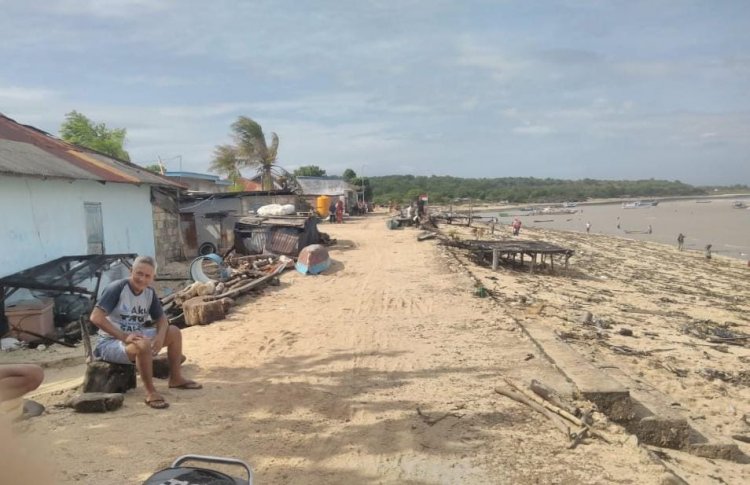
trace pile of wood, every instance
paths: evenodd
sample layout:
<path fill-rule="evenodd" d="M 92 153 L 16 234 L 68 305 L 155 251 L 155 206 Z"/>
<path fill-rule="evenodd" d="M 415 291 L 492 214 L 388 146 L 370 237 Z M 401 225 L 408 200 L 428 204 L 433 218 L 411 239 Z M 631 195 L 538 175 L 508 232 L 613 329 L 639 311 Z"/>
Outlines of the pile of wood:
<path fill-rule="evenodd" d="M 200 325 L 205 325 L 224 318 L 228 310 L 234 303 L 234 298 L 259 289 L 270 284 L 278 284 L 278 275 L 286 269 L 293 267 L 293 260 L 282 256 L 268 255 L 252 255 L 228 258 L 223 262 L 229 270 L 230 276 L 223 281 L 213 280 L 205 282 L 195 282 L 172 294 L 161 299 L 162 305 L 169 319 L 170 323 L 183 324 L 187 326 Z"/>
<path fill-rule="evenodd" d="M 592 421 L 589 413 L 576 413 L 575 409 L 570 409 L 556 393 L 539 381 L 533 380 L 528 389 L 521 386 L 505 378 L 507 387 L 494 389 L 497 393 L 503 395 L 527 406 L 545 416 L 554 425 L 562 431 L 567 441 L 567 448 L 575 448 L 587 435 L 598 438 L 608 443 L 610 442 L 599 432 L 592 429 Z"/>

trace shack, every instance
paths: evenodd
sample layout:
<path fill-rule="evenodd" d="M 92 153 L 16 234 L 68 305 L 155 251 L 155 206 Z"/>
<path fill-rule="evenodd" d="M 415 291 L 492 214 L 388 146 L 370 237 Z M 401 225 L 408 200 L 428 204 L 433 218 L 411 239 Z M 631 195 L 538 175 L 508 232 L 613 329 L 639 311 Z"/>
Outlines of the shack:
<path fill-rule="evenodd" d="M 302 197 L 309 206 L 315 208 L 318 196 L 327 196 L 333 199 L 343 198 L 345 206 L 343 210 L 347 213 L 352 213 L 352 208 L 357 207 L 357 188 L 340 177 L 325 177 L 299 176 L 296 179 L 302 193 Z"/>
<path fill-rule="evenodd" d="M 298 255 L 303 248 L 311 244 L 317 244 L 321 242 L 321 234 L 317 228 L 317 221 L 316 217 L 298 216 L 287 216 L 259 217 L 242 217 L 235 225 L 234 234 L 235 250 L 241 254 L 254 254 L 271 253 L 293 257 Z"/>
<path fill-rule="evenodd" d="M 199 254 L 222 253 L 234 246 L 234 230 L 235 224 L 239 219 L 255 213 L 259 207 L 270 204 L 293 204 L 298 207 L 299 203 L 295 194 L 290 191 L 276 190 L 261 192 L 201 193 L 194 193 L 183 195 L 179 201 L 180 223 L 184 245 L 184 250 L 187 257 L 194 257 Z"/>

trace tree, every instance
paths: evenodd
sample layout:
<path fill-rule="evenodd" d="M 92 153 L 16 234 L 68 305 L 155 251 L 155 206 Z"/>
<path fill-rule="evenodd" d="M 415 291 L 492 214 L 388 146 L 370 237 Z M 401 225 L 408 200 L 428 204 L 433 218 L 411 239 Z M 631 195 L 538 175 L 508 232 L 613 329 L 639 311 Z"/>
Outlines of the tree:
<path fill-rule="evenodd" d="M 162 169 L 160 165 L 158 164 L 149 164 L 151 165 L 146 165 L 144 168 L 149 171 L 158 174 L 162 175 Z"/>
<path fill-rule="evenodd" d="M 276 165 L 279 139 L 276 133 L 271 133 L 271 145 L 267 146 L 265 136 L 260 125 L 248 117 L 240 116 L 231 126 L 234 145 L 218 145 L 215 150 L 214 159 L 211 163 L 210 170 L 226 175 L 231 180 L 236 183 L 240 176 L 240 168 L 247 167 L 256 169 L 261 176 L 263 190 L 272 190 L 274 186 L 273 181 L 273 174 L 279 169 Z"/>
<path fill-rule="evenodd" d="M 126 135 L 126 129 L 108 129 L 104 123 L 95 123 L 84 115 L 74 110 L 66 114 L 66 119 L 62 124 L 60 130 L 60 135 L 64 141 L 97 151 L 121 160 L 130 161 L 129 153 L 124 150 L 125 139 Z"/>
<path fill-rule="evenodd" d="M 346 169 L 343 173 L 343 179 L 351 183 L 351 181 L 357 177 L 356 172 L 355 172 L 351 169 Z"/>
<path fill-rule="evenodd" d="M 306 166 L 302 166 L 294 170 L 293 175 L 296 176 L 326 176 L 326 170 L 322 169 L 316 165 L 308 165 Z"/>

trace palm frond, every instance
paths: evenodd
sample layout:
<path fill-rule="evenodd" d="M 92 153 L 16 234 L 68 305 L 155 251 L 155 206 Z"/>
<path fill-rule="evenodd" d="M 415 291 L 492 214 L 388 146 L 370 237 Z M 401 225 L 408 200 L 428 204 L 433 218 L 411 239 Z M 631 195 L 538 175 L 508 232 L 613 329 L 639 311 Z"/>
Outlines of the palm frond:
<path fill-rule="evenodd" d="M 267 158 L 268 152 L 264 134 L 260 125 L 256 122 L 248 117 L 240 116 L 232 125 L 233 135 L 240 160 L 245 165 L 249 166 L 259 161 Z"/>
<path fill-rule="evenodd" d="M 272 132 L 271 137 L 271 144 L 267 151 L 267 159 L 273 162 L 275 162 L 277 158 L 278 149 L 279 143 L 279 139 L 278 135 L 274 132 Z"/>
<path fill-rule="evenodd" d="M 211 162 L 209 170 L 225 175 L 232 175 L 238 172 L 238 157 L 237 150 L 232 145 L 218 145 L 214 151 L 214 158 Z"/>

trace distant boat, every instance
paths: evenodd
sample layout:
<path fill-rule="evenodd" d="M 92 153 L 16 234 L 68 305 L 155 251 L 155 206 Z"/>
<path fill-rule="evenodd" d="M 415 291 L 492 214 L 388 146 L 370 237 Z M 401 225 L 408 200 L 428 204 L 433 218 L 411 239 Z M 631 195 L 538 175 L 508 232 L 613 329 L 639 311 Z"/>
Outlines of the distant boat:
<path fill-rule="evenodd" d="M 742 201 L 734 201 L 732 205 L 733 208 L 740 209 L 744 209 L 748 207 L 746 203 Z"/>
<path fill-rule="evenodd" d="M 563 205 L 564 208 L 572 208 L 577 207 L 577 202 L 564 202 Z"/>
<path fill-rule="evenodd" d="M 622 204 L 622 208 L 627 209 L 644 208 L 653 207 L 658 205 L 658 200 L 639 200 L 641 201 L 625 202 Z"/>

